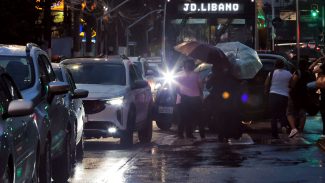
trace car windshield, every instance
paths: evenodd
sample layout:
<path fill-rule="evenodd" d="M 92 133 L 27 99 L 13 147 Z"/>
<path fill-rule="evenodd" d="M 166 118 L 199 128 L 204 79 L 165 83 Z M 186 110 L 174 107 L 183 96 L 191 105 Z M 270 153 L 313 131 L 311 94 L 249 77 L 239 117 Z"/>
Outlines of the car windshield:
<path fill-rule="evenodd" d="M 0 66 L 4 68 L 11 76 L 20 90 L 23 90 L 32 87 L 32 86 L 34 82 L 34 75 L 32 63 L 32 60 L 28 59 L 28 57 L 24 56 L 0 56 Z"/>
<path fill-rule="evenodd" d="M 94 84 L 115 85 L 126 85 L 125 67 L 121 64 L 105 63 L 86 63 L 82 64 L 70 64 L 66 66 L 71 72 L 74 79 L 77 84 Z"/>

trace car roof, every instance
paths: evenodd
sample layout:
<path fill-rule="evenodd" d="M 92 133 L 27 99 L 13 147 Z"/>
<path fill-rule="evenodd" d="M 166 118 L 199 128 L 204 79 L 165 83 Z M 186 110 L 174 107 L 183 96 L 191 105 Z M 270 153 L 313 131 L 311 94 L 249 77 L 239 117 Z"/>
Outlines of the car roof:
<path fill-rule="evenodd" d="M 119 64 L 123 64 L 123 59 L 118 57 L 110 57 L 106 58 L 78 58 L 66 59 L 60 62 L 60 63 L 65 65 L 70 64 L 84 64 L 101 63 L 108 63 Z"/>
<path fill-rule="evenodd" d="M 51 63 L 53 69 L 60 69 L 61 68 L 60 65 L 61 64 L 55 63 Z"/>
<path fill-rule="evenodd" d="M 26 46 L 18 45 L 8 45 L 0 44 L 0 55 L 13 56 L 26 56 Z"/>
<path fill-rule="evenodd" d="M 260 56 L 261 61 L 265 60 L 266 59 L 270 60 L 273 59 L 279 59 L 285 62 L 285 64 L 290 66 L 291 67 L 293 68 L 291 69 L 295 69 L 296 67 L 294 64 L 287 59 L 281 55 L 275 54 L 258 54 L 259 58 Z"/>

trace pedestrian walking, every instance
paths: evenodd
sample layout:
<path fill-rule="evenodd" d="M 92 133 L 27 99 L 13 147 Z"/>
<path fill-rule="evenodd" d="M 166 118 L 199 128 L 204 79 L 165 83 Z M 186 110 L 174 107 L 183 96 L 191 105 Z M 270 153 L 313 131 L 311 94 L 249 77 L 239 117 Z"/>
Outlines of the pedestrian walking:
<path fill-rule="evenodd" d="M 298 132 L 302 133 L 303 132 L 306 120 L 306 115 L 307 109 L 306 111 L 308 100 L 308 93 L 307 84 L 315 79 L 312 74 L 308 69 L 308 60 L 302 59 L 299 63 L 299 69 L 293 73 L 289 86 L 290 87 L 289 94 L 289 98 L 287 110 L 287 117 L 289 124 L 291 128 L 291 131 L 289 135 L 289 138 L 291 138 L 298 134 Z"/>
<path fill-rule="evenodd" d="M 313 73 L 317 74 L 316 83 L 315 81 L 316 87 L 320 89 L 320 102 L 319 111 L 320 111 L 323 124 L 323 130 L 321 136 L 321 138 L 325 138 L 325 57 L 322 57 L 318 59 L 308 68 L 311 70 L 313 70 Z"/>
<path fill-rule="evenodd" d="M 208 98 L 210 100 L 209 111 L 213 111 L 213 119 L 215 120 L 218 136 L 219 141 L 224 141 L 231 138 L 238 139 L 242 136 L 241 115 L 241 110 L 240 106 L 241 102 L 242 88 L 240 83 L 238 79 L 233 76 L 228 69 L 221 65 L 213 65 L 212 70 L 212 74 L 208 80 L 206 84 L 207 89 L 211 92 Z"/>
<path fill-rule="evenodd" d="M 284 129 L 288 128 L 288 124 L 286 114 L 288 101 L 289 91 L 289 83 L 291 79 L 292 75 L 290 72 L 284 69 L 284 62 L 281 60 L 277 60 L 275 63 L 273 71 L 269 73 L 265 81 L 265 93 L 269 95 L 268 99 L 269 101 L 269 109 L 271 117 L 271 121 L 272 139 L 279 139 L 278 132 L 278 121 L 280 122 L 282 129 Z"/>
<path fill-rule="evenodd" d="M 180 111 L 180 121 L 178 127 L 178 138 L 184 138 L 184 130 L 186 133 L 186 138 L 195 138 L 193 135 L 193 131 L 196 126 L 199 126 L 199 130 L 201 138 L 205 138 L 204 126 L 201 122 L 200 124 L 202 105 L 202 82 L 199 77 L 198 73 L 194 72 L 195 64 L 193 59 L 188 59 L 184 61 L 184 70 L 177 77 L 178 89 L 178 93 L 180 96 L 180 105 L 179 103 Z"/>

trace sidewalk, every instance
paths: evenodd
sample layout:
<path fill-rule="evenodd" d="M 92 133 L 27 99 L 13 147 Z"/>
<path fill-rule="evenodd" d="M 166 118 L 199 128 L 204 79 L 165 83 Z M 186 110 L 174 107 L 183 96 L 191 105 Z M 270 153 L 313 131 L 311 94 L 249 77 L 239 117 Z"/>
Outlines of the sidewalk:
<path fill-rule="evenodd" d="M 318 115 L 311 117 L 307 117 L 307 120 L 305 126 L 304 132 L 303 134 L 299 134 L 292 138 L 288 138 L 288 134 L 283 133 L 279 132 L 280 140 L 275 143 L 278 144 L 293 144 L 297 145 L 312 144 L 316 144 L 322 149 L 325 151 L 325 139 L 321 139 L 320 136 L 322 132 L 322 123 L 320 115 Z M 274 144 L 271 140 L 271 126 L 269 121 L 265 120 L 266 121 L 260 121 L 254 122 L 250 125 L 248 126 L 247 131 L 252 137 L 255 143 L 260 144 Z"/>

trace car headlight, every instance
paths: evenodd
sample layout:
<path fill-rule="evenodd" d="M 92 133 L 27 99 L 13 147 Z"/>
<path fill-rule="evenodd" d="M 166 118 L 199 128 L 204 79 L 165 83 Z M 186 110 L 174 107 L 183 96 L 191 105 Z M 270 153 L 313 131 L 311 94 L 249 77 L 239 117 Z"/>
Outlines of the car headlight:
<path fill-rule="evenodd" d="M 165 82 L 165 83 L 170 84 L 175 82 L 175 76 L 173 72 L 165 72 L 167 73 L 163 73 L 163 78 Z"/>
<path fill-rule="evenodd" d="M 106 103 L 112 105 L 117 106 L 121 106 L 123 103 L 124 97 L 117 97 L 115 98 L 114 98 L 106 100 Z"/>

